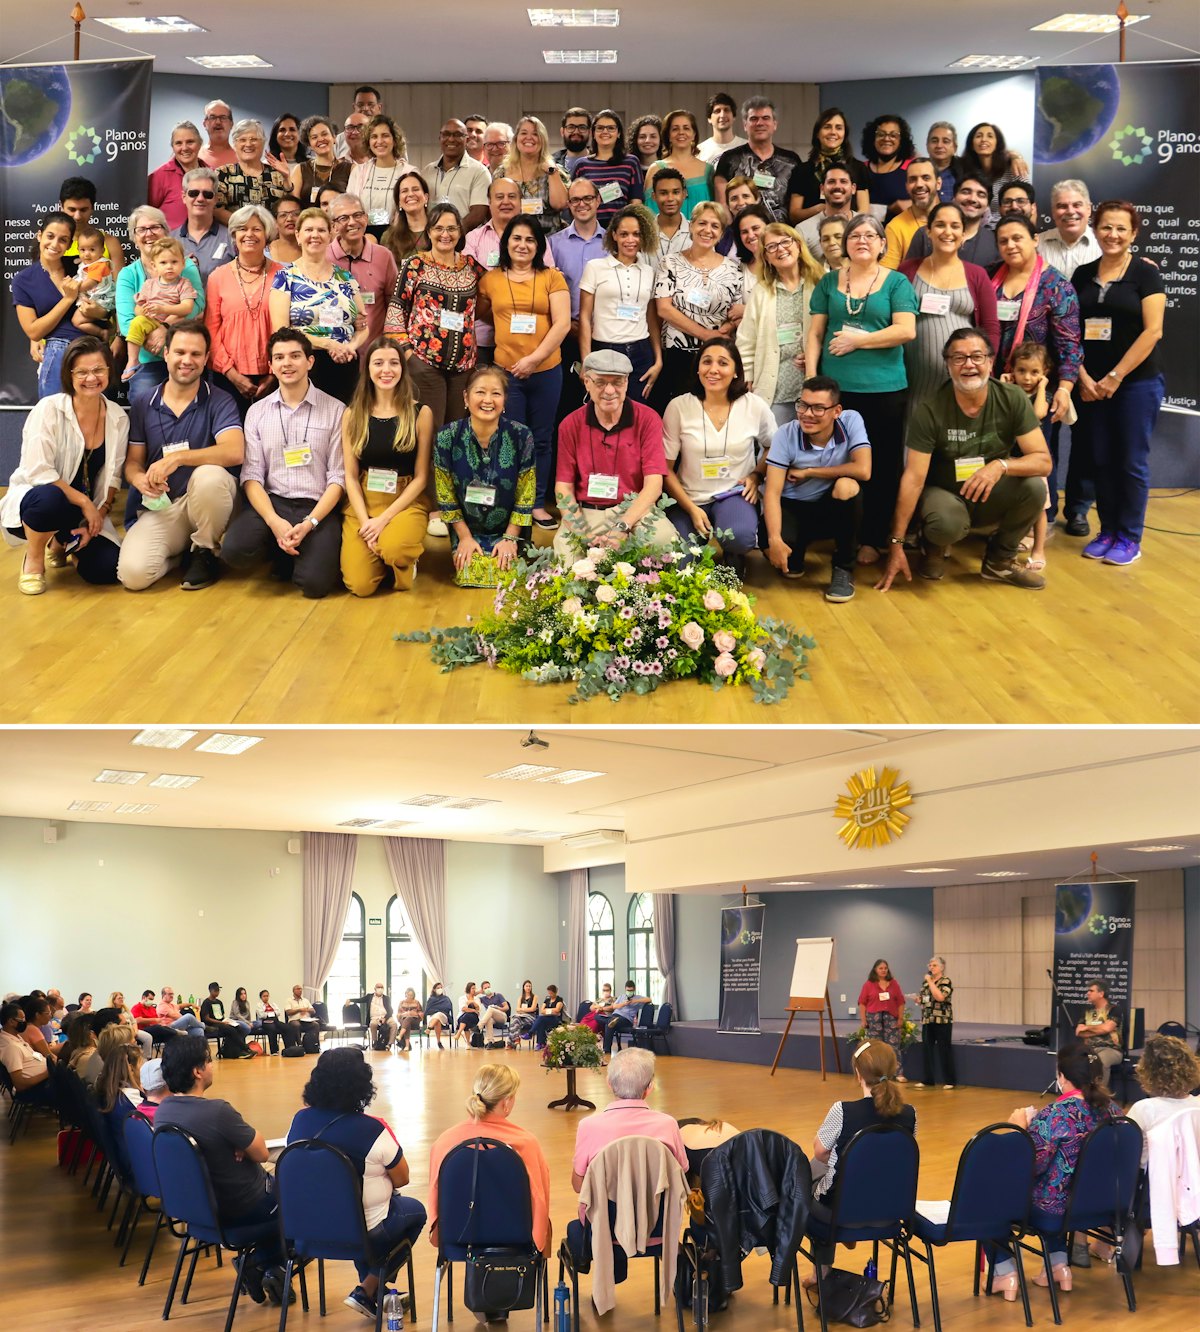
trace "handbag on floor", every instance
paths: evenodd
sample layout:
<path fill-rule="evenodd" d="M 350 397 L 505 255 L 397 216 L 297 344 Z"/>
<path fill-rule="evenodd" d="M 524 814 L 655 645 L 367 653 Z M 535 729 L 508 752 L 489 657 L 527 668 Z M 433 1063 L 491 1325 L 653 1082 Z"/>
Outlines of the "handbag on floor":
<path fill-rule="evenodd" d="M 825 1300 L 825 1320 L 845 1323 L 863 1329 L 889 1320 L 891 1311 L 887 1303 L 884 1282 L 832 1267 L 821 1279 Z M 814 1308 L 818 1307 L 819 1297 L 816 1287 L 811 1287 L 807 1293 Z"/>

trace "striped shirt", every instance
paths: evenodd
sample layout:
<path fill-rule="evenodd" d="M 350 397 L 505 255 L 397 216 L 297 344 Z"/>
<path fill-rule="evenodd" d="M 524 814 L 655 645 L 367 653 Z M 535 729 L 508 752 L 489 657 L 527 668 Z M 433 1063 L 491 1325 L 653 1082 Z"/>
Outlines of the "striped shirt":
<path fill-rule="evenodd" d="M 341 443 L 341 423 L 345 409 L 343 404 L 310 383 L 304 398 L 295 409 L 285 405 L 278 389 L 250 406 L 245 420 L 245 458 L 241 471 L 242 484 L 255 480 L 271 494 L 284 498 L 318 500 L 330 485 L 344 486 L 344 467 Z"/>
<path fill-rule="evenodd" d="M 641 165 L 636 157 L 627 155 L 621 160 L 611 159 L 603 161 L 592 156 L 587 156 L 576 163 L 572 171 L 572 179 L 586 179 L 592 182 L 601 196 L 597 217 L 601 227 L 605 228 L 613 216 L 629 203 L 642 202 L 644 180 Z"/>

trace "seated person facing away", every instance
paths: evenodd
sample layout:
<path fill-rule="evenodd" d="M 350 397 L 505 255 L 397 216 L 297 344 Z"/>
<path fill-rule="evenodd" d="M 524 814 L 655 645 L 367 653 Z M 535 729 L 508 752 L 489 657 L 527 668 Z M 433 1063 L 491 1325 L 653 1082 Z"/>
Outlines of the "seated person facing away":
<path fill-rule="evenodd" d="M 565 1021 L 564 1002 L 560 996 L 556 985 L 549 984 L 543 999 L 538 1016 L 533 1025 L 532 1034 L 536 1051 L 544 1049 L 548 1033 Z"/>
<path fill-rule="evenodd" d="M 280 387 L 251 404 L 245 420 L 245 457 L 240 477 L 247 502 L 230 524 L 222 541 L 222 557 L 231 567 L 244 568 L 269 559 L 274 578 L 295 583 L 307 599 L 322 599 L 340 583 L 341 528 L 337 512 L 343 498 L 345 477 L 342 449 L 343 403 L 318 389 L 308 377 L 314 362 L 311 343 L 301 331 L 283 327 L 270 335 L 267 346 L 269 366 Z"/>
<path fill-rule="evenodd" d="M 824 597 L 831 602 L 848 602 L 855 594 L 853 572 L 856 561 L 861 504 L 860 485 L 871 477 L 871 449 L 862 415 L 842 408 L 838 382 L 830 376 L 813 376 L 804 381 L 796 406 L 797 420 L 784 425 L 774 434 L 768 455 L 763 510 L 770 562 L 787 578 L 803 578 L 806 547 L 811 541 L 832 536 L 834 544 L 831 580 Z"/>
<path fill-rule="evenodd" d="M 1102 1085 L 1109 1088 L 1112 1068 L 1123 1060 L 1122 1048 L 1124 1019 L 1123 1011 L 1109 1001 L 1107 982 L 1097 979 L 1090 983 L 1086 995 L 1089 1006 L 1081 1023 L 1076 1025 L 1075 1034 L 1093 1056 L 1099 1060 L 1103 1068 Z"/>
<path fill-rule="evenodd" d="M 343 1302 L 373 1320 L 377 1314 L 378 1276 L 369 1269 L 383 1259 L 392 1248 L 404 1240 L 414 1243 L 425 1225 L 426 1210 L 418 1200 L 401 1196 L 399 1190 L 410 1181 L 409 1164 L 391 1127 L 382 1119 L 365 1113 L 376 1093 L 371 1070 L 359 1049 L 344 1047 L 325 1051 L 318 1060 L 303 1091 L 304 1107 L 295 1114 L 288 1135 L 288 1144 L 313 1138 L 346 1152 L 361 1175 L 363 1212 L 367 1230 L 368 1251 L 354 1259 L 359 1283 Z M 396 1272 L 386 1273 L 390 1282 Z"/>
<path fill-rule="evenodd" d="M 141 1098 L 136 1110 L 153 1124 L 158 1108 L 170 1094 L 163 1075 L 161 1058 L 153 1058 L 142 1064 L 139 1075 Z"/>
<path fill-rule="evenodd" d="M 1188 1111 L 1196 1118 L 1200 1118 L 1200 1099 L 1192 1095 L 1200 1086 L 1200 1060 L 1181 1038 L 1155 1034 L 1146 1039 L 1144 1050 L 1135 1072 L 1137 1080 L 1146 1093 L 1146 1097 L 1131 1104 L 1125 1113 L 1147 1134 L 1159 1124 L 1181 1112 Z M 1149 1146 L 1148 1140 L 1143 1147 L 1142 1165 L 1147 1165 Z M 1173 1245 L 1175 1237 L 1172 1233 L 1168 1242 Z M 1151 1178 L 1151 1190 L 1155 1190 L 1155 1180 Z"/>
<path fill-rule="evenodd" d="M 561 423 L 558 440 L 556 495 L 563 521 L 554 541 L 554 550 L 563 560 L 576 558 L 579 546 L 606 545 L 617 549 L 633 538 L 670 547 L 677 537 L 673 525 L 656 508 L 667 469 L 661 419 L 652 409 L 627 399 L 628 381 L 634 367 L 628 357 L 611 349 L 590 353 L 583 361 L 583 380 L 591 402 L 568 415 Z M 610 511 L 632 496 L 632 503 L 615 519 Z"/>
<path fill-rule="evenodd" d="M 8 1071 L 16 1094 L 26 1101 L 44 1105 L 55 1105 L 53 1089 L 49 1081 L 49 1066 L 46 1057 L 38 1053 L 21 1038 L 27 1026 L 25 1014 L 19 1002 L 9 1001 L 0 1006 L 0 1061 Z"/>
<path fill-rule="evenodd" d="M 1021 388 L 988 378 L 994 354 L 983 330 L 965 327 L 951 334 L 943 350 L 950 381 L 917 405 L 907 432 L 907 457 L 892 521 L 888 562 L 876 589 L 887 592 L 899 573 L 912 582 L 903 542 L 915 513 L 922 556 L 917 570 L 924 579 L 939 580 L 945 572 L 945 548 L 963 540 L 974 526 L 995 526 L 988 540 L 981 571 L 983 579 L 1032 590 L 1044 588 L 1044 576 L 1016 563 L 1018 547 L 1046 503 L 1043 479 L 1050 472 L 1051 457 L 1028 397 Z"/>
<path fill-rule="evenodd" d="M 505 1027 L 508 1021 L 511 1006 L 501 992 L 491 990 L 491 982 L 485 980 L 481 984 L 478 998 L 481 1006 L 479 1026 L 486 1044 L 494 1034 L 492 1029 L 496 1026 Z"/>
<path fill-rule="evenodd" d="M 394 1017 L 391 1001 L 382 982 L 376 982 L 369 1000 L 368 1017 L 368 1028 L 372 1046 L 379 1049 L 388 1049 L 396 1039 L 398 1020 Z"/>
<path fill-rule="evenodd" d="M 636 1024 L 643 1005 L 652 1002 L 648 997 L 636 995 L 634 983 L 630 979 L 625 986 L 625 996 L 623 1001 L 615 1005 L 604 1028 L 603 1037 L 603 1049 L 605 1054 L 610 1053 L 613 1041 L 616 1036 L 631 1032 Z"/>
<path fill-rule="evenodd" d="M 186 258 L 182 244 L 176 237 L 163 237 L 149 246 L 147 263 L 152 271 L 135 295 L 136 313 L 127 330 L 126 341 L 130 349 L 129 362 L 121 378 L 127 382 L 136 373 L 141 350 L 150 334 L 165 325 L 176 325 L 190 318 L 196 303 L 196 295 L 192 283 L 182 274 Z"/>

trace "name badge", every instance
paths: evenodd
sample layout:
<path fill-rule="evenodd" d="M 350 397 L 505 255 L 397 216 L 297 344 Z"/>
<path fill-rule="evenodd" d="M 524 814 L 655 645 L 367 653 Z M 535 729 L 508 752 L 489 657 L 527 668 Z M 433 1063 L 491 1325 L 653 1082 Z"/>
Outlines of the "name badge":
<path fill-rule="evenodd" d="M 773 188 L 776 182 L 776 177 L 772 174 L 760 171 L 753 175 L 753 184 L 761 189 L 768 189 Z"/>
<path fill-rule="evenodd" d="M 376 295 L 374 291 L 363 290 L 359 292 L 364 306 L 374 306 Z"/>
<path fill-rule="evenodd" d="M 684 299 L 687 304 L 699 308 L 708 308 L 711 300 L 710 294 L 704 287 L 693 287 L 684 292 Z"/>
<path fill-rule="evenodd" d="M 486 267 L 490 269 L 497 268 L 499 261 L 499 250 L 489 250 L 484 261 Z"/>
<path fill-rule="evenodd" d="M 397 493 L 398 479 L 397 470 L 369 467 L 367 471 L 367 482 L 366 489 L 370 492 L 392 494 Z"/>
<path fill-rule="evenodd" d="M 878 996 L 880 1001 L 890 1001 L 890 991 L 881 991 Z"/>
<path fill-rule="evenodd" d="M 639 321 L 642 317 L 643 312 L 641 306 L 635 303 L 618 303 L 616 310 L 616 315 L 617 319 Z"/>
<path fill-rule="evenodd" d="M 227 247 L 226 243 L 222 242 L 215 247 L 213 251 L 212 259 L 221 259 L 225 254 Z"/>
<path fill-rule="evenodd" d="M 327 302 L 316 309 L 315 316 L 315 321 L 318 326 L 329 327 L 339 326 L 343 321 L 343 315 L 341 307 L 335 302 Z"/>
<path fill-rule="evenodd" d="M 310 449 L 302 445 L 301 446 L 285 447 L 283 453 L 285 464 L 288 468 L 305 466 L 312 462 L 312 453 Z"/>
<path fill-rule="evenodd" d="M 442 330 L 460 332 L 464 330 L 465 322 L 464 315 L 460 312 L 442 309 L 439 315 L 439 325 Z"/>
<path fill-rule="evenodd" d="M 592 500 L 617 500 L 619 479 L 616 475 L 593 473 L 589 474 L 586 493 L 588 498 Z"/>
<path fill-rule="evenodd" d="M 727 456 L 716 459 L 706 459 L 701 461 L 701 474 L 703 480 L 715 480 L 728 478 L 730 474 L 729 462 Z"/>
<path fill-rule="evenodd" d="M 190 446 L 188 441 L 172 442 L 164 445 L 162 452 L 164 457 L 176 453 L 187 451 Z"/>
<path fill-rule="evenodd" d="M 515 335 L 526 335 L 536 333 L 537 325 L 537 319 L 535 313 L 513 313 L 510 317 L 510 332 Z"/>
<path fill-rule="evenodd" d="M 1107 317 L 1097 317 L 1095 318 L 1086 318 L 1084 326 L 1084 339 L 1090 341 L 1111 341 L 1112 331 L 1112 319 Z"/>
<path fill-rule="evenodd" d="M 793 325 L 786 325 L 777 328 L 777 336 L 778 344 L 782 347 L 787 346 L 791 346 L 797 343 L 799 336 L 799 331 L 797 327 Z"/>
<path fill-rule="evenodd" d="M 963 457 L 955 459 L 955 476 L 957 482 L 965 482 L 985 465 L 985 461 L 981 455 L 974 457 Z"/>
<path fill-rule="evenodd" d="M 385 208 L 372 210 L 370 217 L 371 225 L 382 226 L 386 226 L 389 221 L 389 211 Z"/>
<path fill-rule="evenodd" d="M 947 315 L 950 311 L 951 298 L 949 292 L 927 292 L 922 295 L 920 303 L 920 313 L 941 316 Z"/>
<path fill-rule="evenodd" d="M 310 193 L 310 203 L 317 205 L 319 194 L 322 187 L 316 183 Z"/>
<path fill-rule="evenodd" d="M 538 199 L 523 199 L 521 207 L 522 214 L 529 215 L 541 215 L 544 209 L 543 202 L 540 198 Z"/>
<path fill-rule="evenodd" d="M 471 482 L 466 488 L 465 497 L 466 503 L 487 507 L 495 506 L 496 496 L 496 488 L 477 482 Z"/>
<path fill-rule="evenodd" d="M 611 203 L 622 198 L 622 188 L 619 182 L 609 181 L 600 186 L 598 193 L 602 202 L 607 203 Z"/>
<path fill-rule="evenodd" d="M 1013 322 L 1018 318 L 1021 304 L 1021 299 L 1015 299 L 999 298 L 997 302 L 997 315 L 999 320 L 1003 322 Z"/>

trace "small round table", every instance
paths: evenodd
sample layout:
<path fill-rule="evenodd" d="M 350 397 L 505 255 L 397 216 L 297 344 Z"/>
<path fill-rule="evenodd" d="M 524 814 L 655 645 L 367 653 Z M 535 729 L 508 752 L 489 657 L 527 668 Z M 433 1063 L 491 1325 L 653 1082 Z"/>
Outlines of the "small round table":
<path fill-rule="evenodd" d="M 595 1104 L 577 1095 L 576 1079 L 577 1067 L 568 1065 L 564 1070 L 567 1076 L 567 1083 L 566 1094 L 563 1098 L 548 1103 L 548 1109 L 563 1108 L 567 1110 L 578 1108 L 584 1108 L 590 1110 L 595 1110 Z"/>

